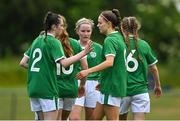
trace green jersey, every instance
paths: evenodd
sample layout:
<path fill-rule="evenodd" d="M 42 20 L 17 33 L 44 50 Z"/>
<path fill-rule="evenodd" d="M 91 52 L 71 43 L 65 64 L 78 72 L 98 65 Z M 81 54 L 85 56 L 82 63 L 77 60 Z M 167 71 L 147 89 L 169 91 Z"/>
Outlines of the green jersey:
<path fill-rule="evenodd" d="M 126 96 L 127 79 L 127 75 L 125 63 L 125 56 L 124 58 L 125 50 L 125 43 L 124 43 L 122 35 L 118 32 L 116 31 L 106 36 L 103 46 L 102 55 L 103 53 L 103 60 L 105 60 L 105 57 L 110 55 L 114 56 L 114 62 L 112 67 L 106 68 L 106 69 L 102 71 L 101 85 L 100 90 L 103 94 L 111 95 L 114 97 L 121 97 Z"/>
<path fill-rule="evenodd" d="M 63 67 L 59 64 L 57 64 L 57 75 L 58 81 L 59 97 L 62 98 L 73 98 L 77 97 L 78 91 L 78 82 L 76 76 L 77 73 L 81 70 L 80 66 L 80 62 L 77 62 L 73 64 L 66 68 Z M 72 48 L 74 56 L 76 54 L 77 54 L 82 51 L 82 49 L 80 45 L 77 40 L 71 38 L 69 39 L 70 45 Z"/>
<path fill-rule="evenodd" d="M 126 59 L 127 68 L 128 74 L 127 91 L 127 95 L 130 96 L 134 95 L 148 92 L 148 83 L 147 79 L 148 69 L 148 65 L 152 65 L 156 63 L 157 61 L 156 57 L 154 56 L 150 47 L 146 41 L 139 39 L 138 42 L 138 49 L 139 55 L 141 59 L 141 60 L 138 59 L 137 50 L 135 48 L 135 42 L 133 38 L 134 37 L 130 37 L 130 39 L 131 53 L 128 53 Z M 128 52 L 129 52 L 128 48 L 127 51 Z"/>
<path fill-rule="evenodd" d="M 28 72 L 28 93 L 29 97 L 36 98 L 50 99 L 57 98 L 58 96 L 57 80 L 56 75 L 56 61 L 57 61 L 65 57 L 62 48 L 62 46 L 59 40 L 55 39 L 53 36 L 48 34 L 45 40 L 45 36 L 43 35 L 38 36 L 33 42 L 31 46 L 25 54 L 25 56 L 29 57 L 28 64 L 29 65 Z"/>
<path fill-rule="evenodd" d="M 88 68 L 94 67 L 95 66 L 101 63 L 102 57 L 102 46 L 99 44 L 95 42 L 94 41 L 92 46 L 93 50 L 87 55 Z M 100 78 L 100 72 L 95 72 L 90 74 L 89 74 L 87 78 L 87 80 L 99 80 Z"/>

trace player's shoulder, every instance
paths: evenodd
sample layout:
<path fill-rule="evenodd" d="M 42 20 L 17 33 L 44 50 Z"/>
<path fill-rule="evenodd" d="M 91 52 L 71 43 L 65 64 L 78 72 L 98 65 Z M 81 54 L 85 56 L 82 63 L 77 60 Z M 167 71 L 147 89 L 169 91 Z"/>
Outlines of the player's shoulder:
<path fill-rule="evenodd" d="M 79 42 L 75 39 L 70 37 L 69 40 L 69 42 L 75 44 L 79 44 Z"/>
<path fill-rule="evenodd" d="M 139 38 L 138 41 L 139 43 L 145 46 L 149 46 L 148 42 L 146 40 Z"/>
<path fill-rule="evenodd" d="M 96 42 L 93 42 L 93 45 L 98 47 L 102 47 L 102 45 Z"/>
<path fill-rule="evenodd" d="M 71 37 L 70 36 L 69 41 L 77 42 L 77 39 Z"/>
<path fill-rule="evenodd" d="M 140 39 L 138 41 L 138 45 L 143 51 L 147 50 L 147 52 L 150 48 L 151 50 L 151 47 L 147 41 L 148 40 Z"/>
<path fill-rule="evenodd" d="M 78 42 L 79 41 L 73 38 L 69 38 L 69 42 L 72 47 L 79 47 L 80 45 L 80 43 Z"/>
<path fill-rule="evenodd" d="M 33 40 L 32 45 L 34 45 L 38 43 L 41 43 L 43 39 L 44 41 L 45 37 L 38 35 L 40 36 L 38 36 Z"/>

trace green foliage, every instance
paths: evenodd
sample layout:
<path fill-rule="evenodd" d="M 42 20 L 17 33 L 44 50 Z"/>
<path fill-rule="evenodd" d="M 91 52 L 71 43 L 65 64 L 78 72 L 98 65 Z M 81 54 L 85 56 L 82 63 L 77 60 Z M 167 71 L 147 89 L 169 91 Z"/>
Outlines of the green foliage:
<path fill-rule="evenodd" d="M 157 1 L 150 4 L 145 4 L 139 3 L 137 6 L 138 13 L 137 14 L 141 20 L 143 37 L 146 40 L 151 43 L 151 44 L 156 50 L 161 61 L 162 62 L 166 63 L 170 60 L 168 59 L 175 59 L 170 57 L 172 56 L 170 55 L 178 55 L 180 54 L 180 44 L 179 42 L 180 34 L 179 27 L 180 29 L 180 24 L 178 24 L 180 19 L 180 14 L 176 9 L 175 5 L 173 1 L 171 1 L 167 4 L 163 4 L 159 1 Z M 169 51 L 169 48 L 173 48 L 174 49 L 173 51 Z M 179 59 L 180 59 L 179 55 L 178 58 Z"/>
<path fill-rule="evenodd" d="M 63 15 L 66 17 L 68 24 L 68 31 L 71 37 L 78 38 L 74 30 L 76 21 L 81 18 L 84 17 L 90 18 L 94 20 L 97 25 L 97 19 L 100 12 L 107 9 L 111 9 L 115 8 L 119 9 L 122 17 L 127 16 L 135 16 L 141 21 L 142 27 L 140 33 L 140 37 L 146 40 L 151 44 L 153 49 L 155 49 L 157 54 L 160 61 L 164 63 L 168 63 L 172 56 L 177 55 L 178 61 L 180 58 L 179 41 L 180 35 L 180 26 L 179 22 L 180 18 L 180 14 L 175 5 L 175 0 L 72 0 L 51 0 L 53 1 L 45 0 L 8 0 L 0 0 L 0 15 L 1 13 L 0 21 L 1 31 L 0 56 L 5 56 L 9 52 L 15 54 L 19 54 L 24 52 L 28 47 L 23 45 L 30 45 L 30 44 L 43 28 L 43 20 L 45 13 L 49 10 Z M 100 34 L 97 28 L 95 26 L 92 39 L 100 43 L 103 43 L 104 36 Z M 169 50 L 169 48 L 173 48 L 173 50 Z"/>

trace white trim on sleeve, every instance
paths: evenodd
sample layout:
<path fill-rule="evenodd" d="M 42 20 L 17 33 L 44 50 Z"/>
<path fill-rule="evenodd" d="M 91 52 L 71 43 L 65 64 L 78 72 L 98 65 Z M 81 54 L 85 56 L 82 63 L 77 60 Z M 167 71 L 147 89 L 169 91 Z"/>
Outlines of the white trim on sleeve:
<path fill-rule="evenodd" d="M 65 58 L 67 57 L 63 56 L 62 57 L 55 60 L 55 62 L 56 62 L 64 58 Z"/>
<path fill-rule="evenodd" d="M 29 56 L 24 53 L 24 56 L 28 58 L 29 58 Z"/>
<path fill-rule="evenodd" d="M 114 56 L 115 58 L 115 54 L 108 54 L 106 55 L 105 56 L 105 57 L 110 56 Z"/>
<path fill-rule="evenodd" d="M 159 61 L 157 60 L 151 64 L 147 65 L 150 66 L 151 66 L 157 63 Z"/>

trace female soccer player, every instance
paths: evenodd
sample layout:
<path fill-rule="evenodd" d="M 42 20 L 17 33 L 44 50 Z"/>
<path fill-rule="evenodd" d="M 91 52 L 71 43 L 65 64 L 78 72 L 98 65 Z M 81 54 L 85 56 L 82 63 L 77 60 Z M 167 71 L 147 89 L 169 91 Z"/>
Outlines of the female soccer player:
<path fill-rule="evenodd" d="M 125 44 L 122 36 L 119 32 L 115 30 L 115 28 L 120 26 L 120 15 L 118 10 L 116 9 L 112 9 L 114 10 L 108 10 L 104 11 L 99 15 L 98 20 L 98 26 L 100 33 L 107 35 L 104 41 L 102 52 L 103 56 L 103 62 L 98 65 L 94 67 L 81 71 L 78 75 L 77 73 L 77 78 L 81 79 L 94 72 L 101 71 L 102 71 L 102 76 L 100 82 L 100 90 L 101 94 L 100 95 L 100 99 L 97 103 L 96 107 L 93 113 L 92 119 L 99 120 L 101 120 L 106 114 L 106 119 L 109 120 L 118 120 L 119 118 L 119 110 L 121 98 L 122 97 L 126 95 L 126 69 L 124 56 L 125 50 Z"/>
<path fill-rule="evenodd" d="M 82 69 L 87 69 L 88 67 L 87 63 L 86 58 L 83 58 L 80 60 L 81 64 L 78 62 L 75 63 L 66 68 L 62 67 L 58 62 L 57 67 L 57 73 L 58 83 L 59 97 L 60 103 L 59 101 L 60 106 L 58 118 L 58 120 L 67 120 L 67 119 L 74 104 L 75 100 L 78 95 L 78 81 L 76 77 L 74 76 Z M 74 39 L 70 38 L 66 30 L 67 28 L 66 18 L 61 15 L 63 29 L 62 31 L 56 38 L 60 40 L 62 44 L 66 57 L 70 57 L 82 51 L 82 49 L 78 41 Z M 81 89 L 83 88 L 85 84 L 85 79 L 81 80 L 80 85 L 81 85 L 79 89 Z M 84 94 L 79 94 L 82 95 Z"/>
<path fill-rule="evenodd" d="M 42 115 L 39 115 L 41 120 L 56 120 L 57 118 L 58 110 L 57 112 L 58 106 L 58 90 L 57 85 L 56 68 L 56 64 L 57 62 L 61 64 L 62 66 L 66 67 L 82 58 L 83 57 L 88 53 L 91 51 L 91 43 L 82 51 L 78 54 L 69 58 L 65 58 L 65 57 L 61 43 L 54 37 L 59 33 L 61 33 L 61 24 L 62 24 L 60 16 L 56 13 L 48 12 L 45 17 L 44 22 L 45 35 L 39 35 L 33 42 L 30 48 L 25 52 L 24 56 L 20 62 L 20 65 L 26 68 L 28 68 L 28 94 L 30 98 L 31 109 L 34 113 L 35 112 Z"/>
<path fill-rule="evenodd" d="M 84 96 L 76 99 L 75 104 L 73 107 L 73 109 L 71 112 L 70 116 L 70 120 L 80 120 L 81 116 L 81 112 L 83 109 L 84 106 L 85 110 L 85 120 L 90 120 L 90 118 L 92 114 L 100 95 L 99 91 L 95 89 L 98 84 L 98 81 L 100 77 L 100 72 L 96 72 L 89 75 L 88 75 L 85 86 L 85 92 L 86 92 Z M 87 45 L 90 40 L 91 42 L 91 36 L 94 25 L 94 24 L 93 20 L 85 18 L 81 18 L 76 22 L 76 26 L 75 30 L 79 37 L 79 42 L 82 48 L 83 48 Z M 101 58 L 102 54 L 101 55 L 102 50 L 102 46 L 99 44 L 95 42 L 93 42 L 92 47 L 93 47 L 93 51 L 90 52 L 87 56 L 88 66 L 89 68 L 93 67 L 97 65 L 101 62 Z"/>
<path fill-rule="evenodd" d="M 150 101 L 148 91 L 148 83 L 147 78 L 148 70 L 151 72 L 154 78 L 155 82 L 155 86 L 154 90 L 155 94 L 158 98 L 162 93 L 161 86 L 159 78 L 158 70 L 156 64 L 158 62 L 156 58 L 153 54 L 151 49 L 148 43 L 138 37 L 138 30 L 140 29 L 140 25 L 136 18 L 134 17 L 124 17 L 121 23 L 121 29 L 123 33 L 127 47 L 126 52 L 127 50 L 126 62 L 128 74 L 127 89 L 127 97 L 123 98 L 120 107 L 120 119 L 123 120 L 127 120 L 127 113 L 130 106 L 133 113 L 133 120 L 145 120 L 145 113 L 151 112 L 150 111 Z"/>

